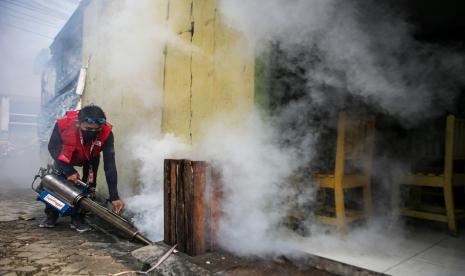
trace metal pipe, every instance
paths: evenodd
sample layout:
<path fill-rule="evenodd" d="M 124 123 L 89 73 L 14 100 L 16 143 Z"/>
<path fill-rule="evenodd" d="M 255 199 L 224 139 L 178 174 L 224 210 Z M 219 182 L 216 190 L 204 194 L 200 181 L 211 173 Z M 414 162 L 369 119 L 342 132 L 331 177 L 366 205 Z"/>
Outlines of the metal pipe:
<path fill-rule="evenodd" d="M 79 205 L 83 208 L 93 213 L 99 217 L 117 228 L 128 235 L 133 239 L 135 239 L 145 244 L 150 245 L 152 244 L 152 242 L 140 234 L 136 228 L 130 224 L 127 220 L 113 212 L 105 208 L 89 199 L 84 197 L 80 200 Z"/>
<path fill-rule="evenodd" d="M 50 174 L 48 174 L 43 177 L 39 187 L 40 187 L 57 196 L 63 200 L 68 204 L 73 207 L 77 205 L 79 201 L 84 195 L 81 191 L 74 186 L 71 182 L 64 179 L 61 179 L 57 176 Z"/>
<path fill-rule="evenodd" d="M 84 209 L 94 214 L 117 228 L 128 235 L 133 239 L 137 240 L 148 245 L 152 245 L 151 241 L 139 233 L 137 229 L 127 220 L 115 213 L 105 208 L 88 198 L 70 182 L 57 176 L 51 174 L 47 174 L 41 180 L 40 187 L 59 197 L 70 205 L 74 207 L 78 205 Z"/>

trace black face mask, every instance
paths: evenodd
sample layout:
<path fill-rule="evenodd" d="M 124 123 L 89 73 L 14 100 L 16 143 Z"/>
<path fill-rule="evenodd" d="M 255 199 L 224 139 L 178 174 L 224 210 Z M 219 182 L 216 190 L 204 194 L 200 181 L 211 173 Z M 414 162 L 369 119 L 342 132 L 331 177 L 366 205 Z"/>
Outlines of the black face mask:
<path fill-rule="evenodd" d="M 98 132 L 96 131 L 91 131 L 81 130 L 82 132 L 82 134 L 84 141 L 91 141 L 95 140 L 96 136 L 97 138 Z"/>

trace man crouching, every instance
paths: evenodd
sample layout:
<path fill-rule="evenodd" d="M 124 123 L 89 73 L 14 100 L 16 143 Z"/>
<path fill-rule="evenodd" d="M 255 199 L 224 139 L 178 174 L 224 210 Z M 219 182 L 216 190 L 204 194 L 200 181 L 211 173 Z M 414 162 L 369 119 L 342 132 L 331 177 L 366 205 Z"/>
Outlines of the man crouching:
<path fill-rule="evenodd" d="M 55 168 L 68 180 L 76 183 L 82 179 L 73 166 L 83 166 L 83 172 L 82 181 L 92 187 L 96 187 L 96 180 L 100 157 L 100 152 L 103 152 L 104 169 L 109 193 L 109 200 L 113 206 L 115 212 L 119 213 L 125 208 L 125 204 L 119 197 L 117 187 L 117 171 L 115 161 L 114 138 L 112 131 L 112 126 L 106 121 L 106 117 L 103 111 L 100 107 L 94 105 L 84 106 L 81 110 L 68 111 L 65 116 L 57 121 L 52 132 L 50 140 L 48 145 L 48 149 L 54 161 Z M 81 233 L 90 229 L 84 220 L 85 214 L 81 209 L 71 215 L 71 228 L 75 229 Z M 45 209 L 46 219 L 39 225 L 40 227 L 51 228 L 55 226 L 59 216 L 59 212 L 52 207 L 47 205 Z"/>

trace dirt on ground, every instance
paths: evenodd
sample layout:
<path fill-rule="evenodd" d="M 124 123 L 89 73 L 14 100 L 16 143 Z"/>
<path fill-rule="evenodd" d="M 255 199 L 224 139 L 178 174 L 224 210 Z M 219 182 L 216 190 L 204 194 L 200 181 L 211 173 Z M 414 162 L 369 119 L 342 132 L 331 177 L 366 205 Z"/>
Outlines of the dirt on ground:
<path fill-rule="evenodd" d="M 122 240 L 117 240 L 112 236 L 108 236 L 97 230 L 93 230 L 83 233 L 79 233 L 70 228 L 69 217 L 60 217 L 57 227 L 52 229 L 39 228 L 38 225 L 45 216 L 43 212 L 44 204 L 35 200 L 36 195 L 31 189 L 7 189 L 0 186 L 0 275 L 107 275 L 129 270 L 140 269 L 141 264 L 131 256 L 130 252 L 142 246 Z"/>
<path fill-rule="evenodd" d="M 94 229 L 84 233 L 79 233 L 70 228 L 70 217 L 60 217 L 57 227 L 52 229 L 39 228 L 38 224 L 45 218 L 43 203 L 36 201 L 36 193 L 30 189 L 8 189 L 0 184 L 0 276 L 27 275 L 109 275 L 125 271 L 148 269 L 152 265 L 137 259 L 130 253 L 144 245 L 132 243 L 103 225 L 93 224 Z M 224 252 L 214 252 L 195 257 L 190 257 L 184 254 L 179 254 L 182 263 L 191 263 L 203 268 L 210 275 L 305 275 L 326 276 L 333 275 L 328 273 L 308 266 L 304 267 L 285 259 L 263 260 L 258 259 L 240 258 Z M 154 275 L 165 275 L 162 271 L 153 271 Z M 89 222 L 95 222 L 96 218 L 89 217 Z"/>

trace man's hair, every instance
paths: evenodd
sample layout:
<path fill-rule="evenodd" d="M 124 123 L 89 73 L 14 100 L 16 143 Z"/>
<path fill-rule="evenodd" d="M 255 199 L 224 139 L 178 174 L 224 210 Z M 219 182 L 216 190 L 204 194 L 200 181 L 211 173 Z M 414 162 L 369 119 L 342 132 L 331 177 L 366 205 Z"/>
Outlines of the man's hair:
<path fill-rule="evenodd" d="M 103 111 L 99 106 L 93 105 L 89 105 L 84 107 L 79 111 L 78 116 L 78 121 L 81 122 L 87 121 L 87 118 L 90 118 L 96 121 L 99 119 L 103 118 L 106 119 L 105 113 Z"/>

